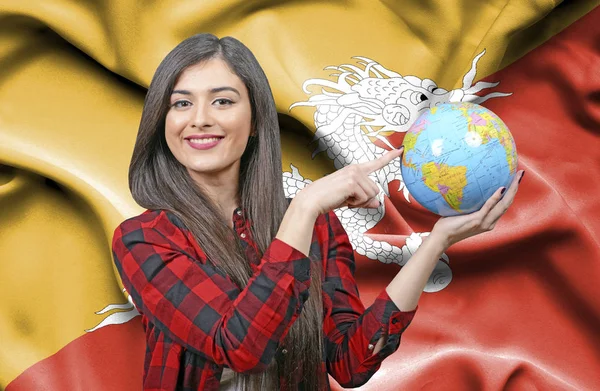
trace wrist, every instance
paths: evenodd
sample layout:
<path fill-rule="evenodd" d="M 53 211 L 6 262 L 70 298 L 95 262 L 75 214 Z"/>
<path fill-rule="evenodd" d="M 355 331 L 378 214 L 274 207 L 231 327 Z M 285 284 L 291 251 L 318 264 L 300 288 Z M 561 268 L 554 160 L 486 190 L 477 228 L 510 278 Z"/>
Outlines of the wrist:
<path fill-rule="evenodd" d="M 302 195 L 300 191 L 292 200 L 289 207 L 298 212 L 304 214 L 307 218 L 312 219 L 316 219 L 320 213 L 320 212 L 316 210 L 313 203 L 306 199 Z"/>
<path fill-rule="evenodd" d="M 432 230 L 430 234 L 427 236 L 426 241 L 428 241 L 434 246 L 442 253 L 446 251 L 452 244 L 451 240 L 448 236 Z"/>
<path fill-rule="evenodd" d="M 315 223 L 316 215 L 311 210 L 306 208 L 303 200 L 294 198 L 287 209 L 275 237 L 299 251 L 305 255 L 309 255 L 311 241 Z"/>

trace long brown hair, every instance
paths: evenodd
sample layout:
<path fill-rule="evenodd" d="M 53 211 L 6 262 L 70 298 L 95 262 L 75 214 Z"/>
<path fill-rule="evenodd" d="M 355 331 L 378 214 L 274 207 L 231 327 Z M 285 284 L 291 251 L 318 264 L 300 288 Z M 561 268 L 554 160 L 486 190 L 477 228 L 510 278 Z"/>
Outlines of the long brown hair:
<path fill-rule="evenodd" d="M 189 66 L 215 58 L 222 58 L 234 73 L 243 81 L 248 89 L 252 111 L 252 127 L 256 137 L 251 137 L 241 159 L 239 187 L 239 200 L 252 224 L 252 234 L 262 255 L 275 237 L 288 204 L 283 189 L 280 132 L 275 104 L 267 78 L 252 52 L 239 41 L 231 37 L 218 38 L 210 34 L 197 34 L 183 41 L 166 56 L 155 73 L 147 93 L 129 171 L 129 184 L 134 200 L 143 208 L 166 210 L 178 217 L 190 231 L 211 262 L 225 272 L 243 290 L 253 272 L 239 242 L 232 246 L 232 232 L 216 205 L 193 180 L 186 169 L 172 154 L 165 140 L 165 120 L 169 107 L 169 99 L 179 75 Z M 321 390 L 327 375 L 321 372 L 322 348 L 322 321 L 321 262 L 313 260 L 309 297 L 300 315 L 283 341 L 288 352 L 282 359 L 274 358 L 263 374 L 234 374 L 236 385 L 245 390 L 278 389 L 279 374 L 284 374 L 289 389 L 293 390 L 301 383 L 304 390 Z"/>

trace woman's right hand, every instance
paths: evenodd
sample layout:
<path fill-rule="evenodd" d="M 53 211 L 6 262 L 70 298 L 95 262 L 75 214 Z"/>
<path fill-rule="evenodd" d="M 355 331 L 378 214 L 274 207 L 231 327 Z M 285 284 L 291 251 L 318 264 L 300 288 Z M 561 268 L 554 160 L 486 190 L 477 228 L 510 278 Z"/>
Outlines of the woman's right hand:
<path fill-rule="evenodd" d="M 384 167 L 394 159 L 401 156 L 403 148 L 391 150 L 375 160 L 349 165 L 313 182 L 300 191 L 293 200 L 302 204 L 302 209 L 315 215 L 324 214 L 334 209 L 345 206 L 353 208 L 376 208 L 380 205 L 377 196 L 380 190 L 376 183 L 367 175 Z"/>

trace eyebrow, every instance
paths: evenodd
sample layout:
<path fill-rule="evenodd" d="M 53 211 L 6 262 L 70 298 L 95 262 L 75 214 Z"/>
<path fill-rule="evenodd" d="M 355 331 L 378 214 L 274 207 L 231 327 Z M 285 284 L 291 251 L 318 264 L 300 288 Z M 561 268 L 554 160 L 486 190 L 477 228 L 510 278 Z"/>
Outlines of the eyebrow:
<path fill-rule="evenodd" d="M 241 96 L 241 95 L 238 90 L 232 87 L 226 86 L 221 86 L 223 87 L 218 87 L 210 89 L 209 92 L 213 94 L 216 93 L 224 91 L 231 91 L 235 93 L 239 96 Z M 172 94 L 192 95 L 191 91 L 185 90 L 173 90 Z"/>

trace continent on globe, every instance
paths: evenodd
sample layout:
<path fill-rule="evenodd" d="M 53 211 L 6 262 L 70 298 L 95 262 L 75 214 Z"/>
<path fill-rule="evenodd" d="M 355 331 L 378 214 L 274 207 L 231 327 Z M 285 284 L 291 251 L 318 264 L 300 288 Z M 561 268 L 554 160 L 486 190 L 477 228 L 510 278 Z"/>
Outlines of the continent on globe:
<path fill-rule="evenodd" d="M 458 210 L 462 202 L 464 188 L 467 183 L 466 175 L 467 167 L 463 166 L 454 167 L 441 163 L 429 162 L 424 164 L 422 169 L 424 181 L 426 186 L 433 191 L 440 193 L 445 200 L 453 209 Z"/>
<path fill-rule="evenodd" d="M 485 107 L 470 102 L 443 103 L 427 110 L 419 117 L 407 132 L 403 141 L 402 176 L 408 191 L 417 202 L 430 211 L 441 216 L 448 216 L 475 212 L 480 209 L 488 198 L 499 188 L 509 186 L 517 170 L 517 155 L 515 142 L 508 128 L 497 115 Z"/>

